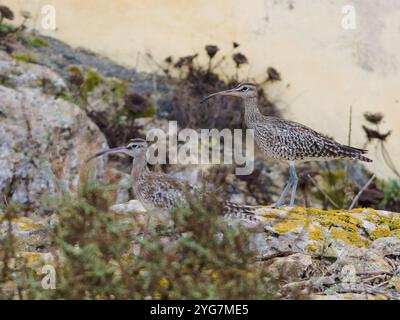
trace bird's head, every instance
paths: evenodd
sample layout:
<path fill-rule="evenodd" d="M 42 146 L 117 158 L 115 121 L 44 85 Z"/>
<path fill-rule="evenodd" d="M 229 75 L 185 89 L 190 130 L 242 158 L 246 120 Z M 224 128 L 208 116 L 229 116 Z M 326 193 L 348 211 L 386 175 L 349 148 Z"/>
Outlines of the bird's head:
<path fill-rule="evenodd" d="M 233 96 L 240 97 L 244 99 L 249 98 L 257 98 L 257 88 L 255 84 L 249 83 L 242 83 L 232 89 L 221 91 L 211 94 L 206 97 L 200 102 L 201 104 L 205 102 L 207 100 L 213 97 L 218 96 Z"/>
<path fill-rule="evenodd" d="M 146 140 L 138 138 L 134 139 L 131 139 L 129 143 L 125 146 L 118 147 L 102 151 L 97 153 L 86 161 L 89 161 L 103 155 L 109 154 L 122 153 L 134 158 L 144 154 L 145 156 L 147 149 L 148 145 L 146 141 Z"/>

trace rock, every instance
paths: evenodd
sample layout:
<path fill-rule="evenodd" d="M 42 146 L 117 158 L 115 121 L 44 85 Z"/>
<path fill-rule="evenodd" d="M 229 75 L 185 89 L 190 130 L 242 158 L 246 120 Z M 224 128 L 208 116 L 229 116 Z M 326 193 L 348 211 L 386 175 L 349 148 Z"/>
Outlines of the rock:
<path fill-rule="evenodd" d="M 354 265 L 352 265 L 354 264 L 344 265 L 340 272 L 340 274 L 339 276 L 342 282 L 349 283 L 353 283 L 357 281 L 357 271 Z"/>
<path fill-rule="evenodd" d="M 22 67 L 16 60 L 4 59 L 1 68 L 2 72 L 23 69 L 22 73 L 13 80 L 18 84 L 18 89 L 0 85 L 0 119 L 1 123 L 0 136 L 0 194 L 4 195 L 9 203 L 27 204 L 36 207 L 40 204 L 41 196 L 48 194 L 55 194 L 62 189 L 73 193 L 77 189 L 80 173 L 83 168 L 88 157 L 99 150 L 108 147 L 103 135 L 80 108 L 73 104 L 46 94 L 40 89 L 31 88 L 31 80 L 44 74 L 54 83 L 54 87 L 63 87 L 63 81 L 45 67 L 27 64 Z M 97 175 L 101 178 L 104 174 L 104 160 L 99 160 L 97 168 Z"/>
<path fill-rule="evenodd" d="M 371 274 L 388 273 L 392 271 L 390 264 L 386 261 L 382 254 L 380 254 L 366 248 L 359 248 L 355 250 L 347 252 L 344 256 L 339 257 L 337 261 L 329 268 L 329 271 L 333 273 L 336 272 L 347 273 L 342 270 L 345 268 L 349 269 L 349 266 L 355 270 L 356 274 Z"/>
<path fill-rule="evenodd" d="M 145 209 L 139 200 L 131 200 L 127 203 L 115 204 L 109 208 L 116 213 L 125 216 L 129 221 L 130 217 L 134 219 L 136 224 L 141 228 L 145 227 L 148 222 L 155 227 L 160 226 L 173 226 L 173 221 L 169 213 L 161 210 L 155 210 L 150 212 Z M 149 216 L 150 215 L 151 219 L 149 222 Z"/>
<path fill-rule="evenodd" d="M 400 276 L 398 275 L 396 275 L 391 278 L 389 282 L 389 286 L 393 288 L 397 291 L 400 292 Z"/>
<path fill-rule="evenodd" d="M 319 294 L 315 294 L 311 296 L 311 299 L 316 300 L 384 300 L 388 299 L 385 296 L 381 295 L 375 295 L 362 293 L 341 293 L 343 294 L 338 293 L 338 294 L 323 295 Z"/>
<path fill-rule="evenodd" d="M 117 204 L 113 205 L 110 209 L 115 212 L 125 214 L 129 213 L 130 214 L 145 213 L 147 212 L 140 202 L 139 200 L 130 200 L 129 202 L 125 203 Z"/>
<path fill-rule="evenodd" d="M 400 233 L 398 227 L 391 228 L 387 226 L 398 226 L 400 222 L 400 213 L 386 212 L 370 209 L 356 209 L 351 212 L 336 210 L 322 210 L 314 208 L 282 208 L 278 209 L 260 206 L 256 210 L 256 217 L 264 223 L 266 243 L 264 254 L 269 255 L 284 252 L 302 253 L 317 257 L 323 255 L 324 257 L 337 258 L 350 254 L 359 248 L 378 247 L 388 247 L 387 252 L 397 253 L 397 240 L 375 240 L 376 239 L 390 239 L 386 237 L 397 238 Z M 371 245 L 371 239 L 376 241 L 375 246 Z M 368 224 L 369 228 L 364 227 Z"/>
<path fill-rule="evenodd" d="M 270 261 L 266 262 L 259 262 L 257 266 L 265 268 L 271 274 L 272 278 L 282 280 L 286 282 L 297 281 L 301 279 L 305 275 L 307 268 L 312 265 L 312 261 L 311 256 L 297 253 L 286 257 L 279 257 L 275 258 Z"/>
<path fill-rule="evenodd" d="M 0 51 L 0 76 L 3 83 L 10 87 L 18 89 L 25 88 L 40 88 L 47 94 L 59 95 L 68 89 L 63 79 L 50 69 L 44 66 L 22 62 L 16 60 L 5 53 Z"/>
<path fill-rule="evenodd" d="M 256 234 L 251 234 L 249 235 L 250 249 L 253 250 L 258 253 L 262 253 L 267 244 L 263 233 L 254 233 Z"/>
<path fill-rule="evenodd" d="M 391 237 L 384 237 L 386 238 L 381 238 L 374 240 L 370 246 L 370 250 L 374 250 L 374 251 L 378 252 L 384 256 L 400 256 L 400 240 L 399 238 Z"/>
<path fill-rule="evenodd" d="M 115 193 L 115 198 L 114 202 L 117 204 L 130 202 L 129 200 L 134 198 L 132 188 L 132 184 L 131 175 L 123 172 L 119 170 L 112 167 L 114 165 L 108 162 L 108 167 L 106 175 L 109 183 L 117 186 Z"/>
<path fill-rule="evenodd" d="M 164 119 L 160 119 L 153 117 L 139 117 L 134 120 L 133 125 L 135 127 L 136 127 L 140 135 L 146 137 L 149 131 L 152 130 L 156 129 L 168 134 L 176 135 L 177 133 L 177 128 L 172 126 L 171 127 L 171 132 L 169 129 L 169 124 L 168 120 Z"/>

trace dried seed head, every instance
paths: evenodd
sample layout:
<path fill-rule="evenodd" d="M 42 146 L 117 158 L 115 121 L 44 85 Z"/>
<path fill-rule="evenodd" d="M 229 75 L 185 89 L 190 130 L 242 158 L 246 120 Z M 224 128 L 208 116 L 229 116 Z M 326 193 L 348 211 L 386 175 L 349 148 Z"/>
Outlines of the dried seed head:
<path fill-rule="evenodd" d="M 205 49 L 210 59 L 212 59 L 216 54 L 219 50 L 218 46 L 214 45 L 206 45 Z"/>
<path fill-rule="evenodd" d="M 124 97 L 125 107 L 129 110 L 133 112 L 145 112 L 148 107 L 148 100 L 144 97 L 136 93 L 126 93 Z"/>
<path fill-rule="evenodd" d="M 195 55 L 191 55 L 179 58 L 178 62 L 174 65 L 174 67 L 179 68 L 186 65 L 191 65 L 193 61 L 198 55 L 199 54 L 193 54 Z"/>
<path fill-rule="evenodd" d="M 232 56 L 232 57 L 234 61 L 235 62 L 237 67 L 240 67 L 240 65 L 248 63 L 247 57 L 244 55 L 240 53 L 237 53 Z"/>
<path fill-rule="evenodd" d="M 14 18 L 14 14 L 12 10 L 8 7 L 3 5 L 0 5 L 0 13 L 2 17 L 9 20 L 13 20 Z"/>
<path fill-rule="evenodd" d="M 374 124 L 378 124 L 382 121 L 383 117 L 383 114 L 381 113 L 371 113 L 367 112 L 365 113 L 364 114 L 364 118 L 369 122 Z"/>
<path fill-rule="evenodd" d="M 281 81 L 281 76 L 279 72 L 274 68 L 273 67 L 270 67 L 267 69 L 268 81 L 274 82 L 275 81 Z"/>
<path fill-rule="evenodd" d="M 30 19 L 32 17 L 29 11 L 23 10 L 20 11 L 21 16 L 25 19 Z"/>
<path fill-rule="evenodd" d="M 388 132 L 384 134 L 377 131 L 378 130 L 371 129 L 365 126 L 362 126 L 362 127 L 365 132 L 367 136 L 367 139 L 370 141 L 374 139 L 376 139 L 382 141 L 386 141 L 387 137 L 391 134 L 391 131 L 388 131 Z"/>

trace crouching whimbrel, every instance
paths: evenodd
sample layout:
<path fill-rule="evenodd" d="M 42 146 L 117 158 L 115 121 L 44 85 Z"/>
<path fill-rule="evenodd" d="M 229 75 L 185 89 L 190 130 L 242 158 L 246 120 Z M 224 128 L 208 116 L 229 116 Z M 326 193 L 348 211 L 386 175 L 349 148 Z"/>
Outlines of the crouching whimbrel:
<path fill-rule="evenodd" d="M 209 194 L 194 186 L 162 172 L 154 172 L 149 170 L 147 166 L 147 154 L 148 144 L 144 139 L 133 139 L 125 146 L 114 148 L 96 153 L 89 161 L 97 157 L 108 154 L 123 153 L 133 158 L 131 174 L 132 184 L 132 188 L 135 195 L 149 214 L 145 229 L 146 233 L 149 222 L 151 212 L 170 212 L 175 209 L 184 207 L 188 205 L 188 198 L 189 196 L 199 200 L 199 201 Z M 233 217 L 245 218 L 253 220 L 252 216 L 255 208 L 226 201 L 223 201 L 223 215 Z"/>
<path fill-rule="evenodd" d="M 245 121 L 248 128 L 254 130 L 254 138 L 260 149 L 270 158 L 277 160 L 289 162 L 289 180 L 277 202 L 278 207 L 283 204 L 287 194 L 291 188 L 290 206 L 294 206 L 298 180 L 295 168 L 295 163 L 304 161 L 319 160 L 346 159 L 354 160 L 356 159 L 367 162 L 373 161 L 362 155 L 368 151 L 360 149 L 338 143 L 306 126 L 296 122 L 275 117 L 262 115 L 257 106 L 257 89 L 255 85 L 250 83 L 242 83 L 235 88 L 211 94 L 203 99 L 200 103 L 202 103 L 210 98 L 218 95 L 233 96 L 242 98 L 244 102 L 245 112 Z"/>

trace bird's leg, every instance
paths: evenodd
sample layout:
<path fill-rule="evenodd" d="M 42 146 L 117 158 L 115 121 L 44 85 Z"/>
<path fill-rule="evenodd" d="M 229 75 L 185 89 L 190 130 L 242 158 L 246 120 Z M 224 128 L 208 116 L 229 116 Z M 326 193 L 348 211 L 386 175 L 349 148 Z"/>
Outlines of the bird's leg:
<path fill-rule="evenodd" d="M 293 207 L 295 203 L 296 192 L 297 188 L 298 180 L 294 163 L 290 163 L 289 165 L 290 179 L 292 187 L 291 194 L 290 206 Z"/>
<path fill-rule="evenodd" d="M 289 180 L 286 185 L 283 191 L 276 204 L 277 207 L 281 207 L 291 186 L 291 181 L 289 177 Z"/>

